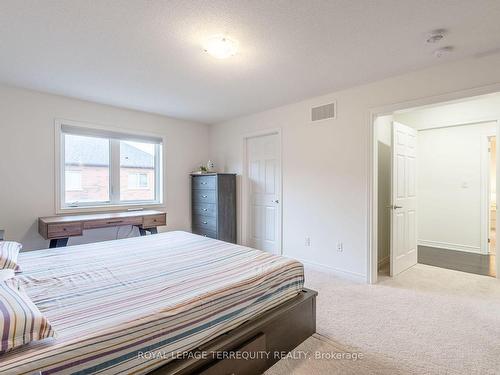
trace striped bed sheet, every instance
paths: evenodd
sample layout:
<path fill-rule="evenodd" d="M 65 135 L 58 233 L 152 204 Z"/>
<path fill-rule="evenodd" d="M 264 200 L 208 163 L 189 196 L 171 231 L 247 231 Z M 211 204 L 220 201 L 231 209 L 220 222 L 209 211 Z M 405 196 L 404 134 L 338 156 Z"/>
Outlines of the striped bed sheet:
<path fill-rule="evenodd" d="M 16 276 L 40 311 L 46 315 L 56 332 L 57 337 L 29 344 L 0 356 L 0 374 L 145 374 L 170 361 L 184 351 L 190 350 L 297 295 L 303 287 L 304 275 L 302 263 L 249 248 L 182 232 L 169 232 L 155 235 L 22 253 L 18 257 L 23 273 Z"/>

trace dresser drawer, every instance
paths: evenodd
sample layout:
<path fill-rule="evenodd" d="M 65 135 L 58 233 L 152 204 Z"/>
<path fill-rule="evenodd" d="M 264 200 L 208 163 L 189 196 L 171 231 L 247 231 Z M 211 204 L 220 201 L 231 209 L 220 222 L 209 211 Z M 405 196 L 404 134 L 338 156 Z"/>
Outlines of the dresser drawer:
<path fill-rule="evenodd" d="M 193 211 L 193 215 L 199 215 L 204 216 L 215 217 L 216 215 L 216 205 L 212 203 L 208 203 L 204 204 L 205 203 L 194 204 L 192 211 Z"/>
<path fill-rule="evenodd" d="M 131 225 L 138 225 L 142 224 L 142 217 L 132 217 L 126 218 L 115 218 L 103 219 L 88 221 L 83 223 L 84 229 L 94 229 L 108 227 L 122 226 Z"/>
<path fill-rule="evenodd" d="M 67 223 L 53 224 L 49 224 L 47 228 L 47 238 L 49 239 L 64 238 L 72 236 L 78 236 L 82 234 L 82 225 L 79 221 L 78 223 Z"/>
<path fill-rule="evenodd" d="M 144 216 L 143 221 L 142 227 L 145 228 L 149 228 L 166 225 L 166 215 L 154 215 L 150 216 Z"/>
<path fill-rule="evenodd" d="M 214 190 L 199 190 L 197 189 L 192 191 L 192 196 L 194 204 L 195 203 L 215 203 L 216 201 L 216 191 Z"/>
<path fill-rule="evenodd" d="M 206 228 L 195 227 L 194 226 L 192 231 L 195 235 L 196 234 L 206 237 L 217 239 L 217 235 L 216 231 L 206 229 Z"/>
<path fill-rule="evenodd" d="M 216 187 L 216 176 L 194 176 L 192 180 L 192 185 L 193 189 L 215 189 Z"/>
<path fill-rule="evenodd" d="M 216 226 L 216 218 L 214 217 L 202 216 L 194 215 L 192 219 L 192 223 L 193 227 L 205 228 L 205 229 L 209 230 L 216 231 L 217 227 Z"/>

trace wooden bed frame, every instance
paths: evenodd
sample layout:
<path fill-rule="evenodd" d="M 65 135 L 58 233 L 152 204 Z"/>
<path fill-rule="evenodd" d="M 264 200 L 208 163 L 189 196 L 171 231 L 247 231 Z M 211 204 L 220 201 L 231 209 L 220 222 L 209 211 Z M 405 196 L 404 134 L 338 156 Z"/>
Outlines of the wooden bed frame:
<path fill-rule="evenodd" d="M 207 343 L 189 353 L 190 355 L 182 359 L 176 359 L 150 373 L 150 375 L 181 375 L 192 374 L 215 375 L 245 375 L 262 374 L 288 352 L 292 350 L 316 331 L 316 300 L 317 292 L 304 288 L 302 292 L 292 299 L 287 301 L 259 316 L 246 322 L 229 332 L 213 339 Z"/>

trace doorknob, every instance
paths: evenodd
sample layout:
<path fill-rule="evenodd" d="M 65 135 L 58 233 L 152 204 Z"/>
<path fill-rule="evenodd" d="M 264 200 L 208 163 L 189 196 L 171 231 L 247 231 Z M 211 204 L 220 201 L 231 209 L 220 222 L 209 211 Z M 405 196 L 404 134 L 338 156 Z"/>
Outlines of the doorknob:
<path fill-rule="evenodd" d="M 273 202 L 277 204 L 279 204 L 279 200 L 274 200 Z"/>
<path fill-rule="evenodd" d="M 392 205 L 388 205 L 390 206 L 386 206 L 386 208 L 394 209 L 398 209 L 403 208 L 402 206 Z"/>

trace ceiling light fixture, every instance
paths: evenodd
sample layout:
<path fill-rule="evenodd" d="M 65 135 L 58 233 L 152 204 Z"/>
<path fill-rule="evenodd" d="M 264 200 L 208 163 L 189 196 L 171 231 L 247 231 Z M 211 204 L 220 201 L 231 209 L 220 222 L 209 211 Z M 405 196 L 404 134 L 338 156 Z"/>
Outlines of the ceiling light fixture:
<path fill-rule="evenodd" d="M 225 59 L 235 55 L 238 50 L 238 43 L 237 41 L 226 36 L 217 35 L 209 38 L 203 43 L 203 47 L 205 52 L 218 59 Z"/>

